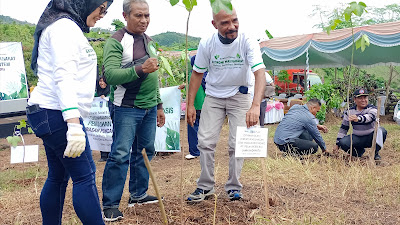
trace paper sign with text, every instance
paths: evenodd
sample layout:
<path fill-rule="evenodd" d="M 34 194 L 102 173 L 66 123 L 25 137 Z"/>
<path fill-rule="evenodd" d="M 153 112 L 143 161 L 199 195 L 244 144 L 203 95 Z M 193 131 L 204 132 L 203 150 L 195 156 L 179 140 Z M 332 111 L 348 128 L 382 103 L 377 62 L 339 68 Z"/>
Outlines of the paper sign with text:
<path fill-rule="evenodd" d="M 38 152 L 39 146 L 37 145 L 28 145 L 26 146 L 25 147 L 25 152 L 24 150 L 24 146 L 21 146 L 11 147 L 11 157 L 10 164 L 17 163 L 38 162 Z"/>
<path fill-rule="evenodd" d="M 243 127 L 237 127 L 236 140 L 236 144 L 235 157 L 267 157 L 267 152 L 268 132 L 268 128 L 253 127 L 249 128 Z"/>
<path fill-rule="evenodd" d="M 113 141 L 112 139 L 113 129 L 113 125 L 110 117 L 108 105 L 108 99 L 103 99 L 100 97 L 95 97 L 92 103 L 92 106 L 88 117 L 84 119 L 84 123 L 86 131 L 89 141 L 91 149 L 106 152 L 111 152 L 111 145 Z"/>

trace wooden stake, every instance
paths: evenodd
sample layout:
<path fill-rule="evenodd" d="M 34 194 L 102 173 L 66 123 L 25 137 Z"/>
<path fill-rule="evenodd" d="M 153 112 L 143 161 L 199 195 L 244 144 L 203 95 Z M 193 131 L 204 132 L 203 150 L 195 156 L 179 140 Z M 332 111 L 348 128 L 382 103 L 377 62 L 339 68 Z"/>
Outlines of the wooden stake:
<path fill-rule="evenodd" d="M 266 217 L 270 215 L 269 207 L 270 207 L 269 203 L 269 199 L 267 183 L 266 166 L 265 168 L 266 162 L 266 158 L 261 158 L 261 163 L 263 174 L 264 187 L 265 203 L 265 215 Z"/>
<path fill-rule="evenodd" d="M 378 123 L 380 115 L 381 99 L 381 97 L 378 97 L 377 100 L 377 109 L 378 107 L 377 114 L 375 124 L 375 128 L 373 137 L 372 146 L 371 150 L 369 156 L 370 154 L 370 161 L 371 165 L 376 165 L 374 161 L 375 152 L 376 148 L 376 142 L 378 130 L 378 127 L 379 123 Z"/>
<path fill-rule="evenodd" d="M 159 203 L 160 209 L 162 215 L 162 219 L 164 223 L 164 224 L 168 224 L 168 222 L 164 207 L 163 202 L 159 193 L 158 185 L 157 184 L 156 179 L 152 171 L 149 160 L 146 153 L 145 148 L 144 150 L 143 148 L 142 153 L 146 167 L 148 171 L 152 181 Z"/>

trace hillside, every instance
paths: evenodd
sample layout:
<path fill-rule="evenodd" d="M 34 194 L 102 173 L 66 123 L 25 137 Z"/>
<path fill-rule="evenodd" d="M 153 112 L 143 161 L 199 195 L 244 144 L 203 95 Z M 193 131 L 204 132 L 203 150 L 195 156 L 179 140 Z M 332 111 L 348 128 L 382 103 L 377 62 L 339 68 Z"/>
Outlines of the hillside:
<path fill-rule="evenodd" d="M 185 34 L 178 33 L 174 32 L 166 32 L 164 33 L 158 34 L 151 37 L 164 49 L 162 50 L 180 50 L 185 48 Z M 196 37 L 188 36 L 188 42 L 189 48 L 197 48 L 199 41 L 200 43 L 200 38 Z"/>
<path fill-rule="evenodd" d="M 25 21 L 22 21 L 12 18 L 8 16 L 0 15 L 0 23 L 9 24 L 15 23 L 17 24 L 26 25 L 30 25 L 34 26 L 35 25 Z"/>

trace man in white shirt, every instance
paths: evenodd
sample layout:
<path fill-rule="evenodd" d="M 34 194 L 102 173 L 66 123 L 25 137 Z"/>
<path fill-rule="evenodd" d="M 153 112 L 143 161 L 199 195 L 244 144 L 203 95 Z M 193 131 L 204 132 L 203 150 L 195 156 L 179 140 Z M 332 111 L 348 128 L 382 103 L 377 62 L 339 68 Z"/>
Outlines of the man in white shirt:
<path fill-rule="evenodd" d="M 260 48 L 256 41 L 251 41 L 244 33 L 238 33 L 239 22 L 234 8 L 230 14 L 222 10 L 218 13 L 213 15 L 212 23 L 218 32 L 209 38 L 201 40 L 198 50 L 189 87 L 187 117 L 188 122 L 192 127 L 196 117 L 196 112 L 194 106 L 194 100 L 204 72 L 208 71 L 206 82 L 206 97 L 202 109 L 198 135 L 198 148 L 200 152 L 201 175 L 197 182 L 197 189 L 189 195 L 188 202 L 200 202 L 214 193 L 214 152 L 226 114 L 229 119 L 229 137 L 228 144 L 229 158 L 229 176 L 225 188 L 229 198 L 234 201 L 242 198 L 242 185 L 239 181 L 240 174 L 243 164 L 244 158 L 235 158 L 235 142 L 237 125 L 250 127 L 258 123 L 260 111 L 260 103 L 264 93 L 265 81 L 265 67 L 262 60 Z M 253 101 L 247 90 L 253 76 L 255 76 L 255 91 Z"/>

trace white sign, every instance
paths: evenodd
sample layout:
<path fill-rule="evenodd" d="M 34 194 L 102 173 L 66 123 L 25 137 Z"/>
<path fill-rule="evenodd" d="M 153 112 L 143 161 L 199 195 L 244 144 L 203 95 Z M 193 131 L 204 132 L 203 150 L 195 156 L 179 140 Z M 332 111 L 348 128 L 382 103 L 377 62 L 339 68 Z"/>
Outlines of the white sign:
<path fill-rule="evenodd" d="M 162 88 L 160 90 L 160 96 L 163 103 L 164 112 L 165 116 L 165 124 L 162 128 L 157 127 L 156 131 L 155 146 L 156 151 L 161 152 L 180 152 L 180 97 L 181 92 L 176 85 L 172 87 Z"/>
<path fill-rule="evenodd" d="M 267 152 L 268 132 L 268 128 L 253 127 L 249 128 L 243 127 L 237 127 L 235 157 L 267 157 Z"/>
<path fill-rule="evenodd" d="M 0 101 L 7 100 L 19 99 L 23 99 L 28 97 L 27 87 L 27 83 L 25 70 L 22 46 L 20 42 L 0 42 L 0 97 Z"/>
<path fill-rule="evenodd" d="M 21 146 L 11 147 L 11 157 L 10 164 L 17 163 L 38 162 L 38 152 L 39 146 L 37 145 L 27 145 L 24 150 L 24 146 Z"/>
<path fill-rule="evenodd" d="M 106 152 L 110 152 L 111 150 L 112 139 L 113 129 L 113 125 L 110 117 L 108 105 L 108 100 L 100 97 L 95 97 L 92 103 L 92 106 L 88 117 L 84 119 L 84 123 L 90 146 L 92 150 L 96 150 Z"/>

